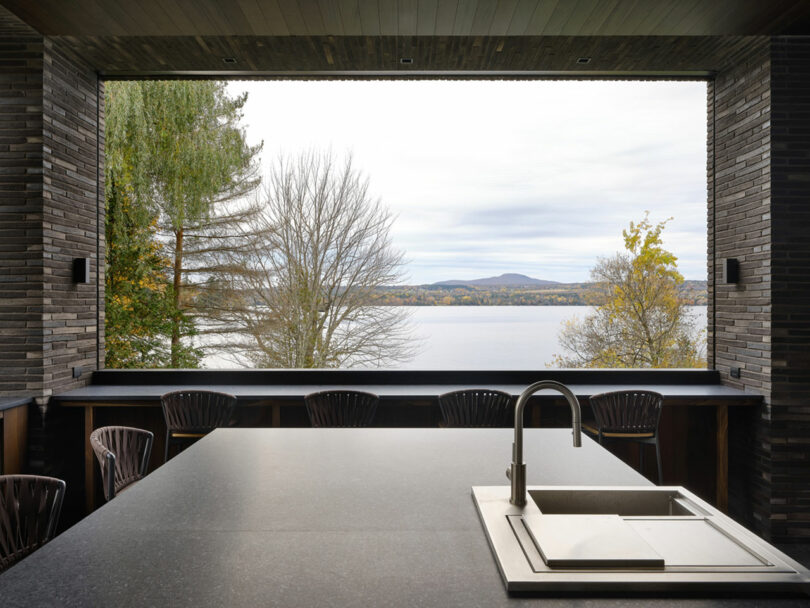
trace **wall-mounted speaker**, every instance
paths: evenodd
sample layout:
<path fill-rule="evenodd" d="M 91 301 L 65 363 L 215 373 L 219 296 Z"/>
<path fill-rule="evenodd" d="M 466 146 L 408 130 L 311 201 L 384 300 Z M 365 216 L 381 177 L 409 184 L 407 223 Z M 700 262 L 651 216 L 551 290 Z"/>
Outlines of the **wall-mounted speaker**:
<path fill-rule="evenodd" d="M 740 278 L 739 273 L 739 261 L 735 258 L 726 258 L 722 260 L 722 282 L 728 284 L 734 284 L 738 283 Z"/>
<path fill-rule="evenodd" d="M 86 284 L 90 282 L 90 258 L 75 258 L 73 261 L 73 283 Z"/>

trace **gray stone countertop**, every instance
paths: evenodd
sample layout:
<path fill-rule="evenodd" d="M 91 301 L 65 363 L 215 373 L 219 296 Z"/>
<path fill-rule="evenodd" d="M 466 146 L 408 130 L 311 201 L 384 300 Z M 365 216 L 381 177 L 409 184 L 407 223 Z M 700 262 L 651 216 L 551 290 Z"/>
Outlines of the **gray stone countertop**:
<path fill-rule="evenodd" d="M 688 606 L 808 606 L 804 599 L 755 598 L 751 599 L 645 597 L 509 597 L 506 592 L 469 492 L 472 485 L 506 485 L 504 471 L 509 462 L 512 433 L 509 429 L 218 429 L 109 503 L 0 576 L 2 606 L 298 606 L 315 607 L 514 606 L 518 605 L 607 607 Z M 569 429 L 527 429 L 525 446 L 529 485 L 648 485 L 645 479 L 586 437 L 580 450 L 572 447 Z"/>
<path fill-rule="evenodd" d="M 255 385 L 244 384 L 200 385 L 169 385 L 146 384 L 142 385 L 91 385 L 55 395 L 53 399 L 63 405 L 82 405 L 86 403 L 117 403 L 129 401 L 139 401 L 159 405 L 159 398 L 163 393 L 175 390 L 188 389 L 216 390 L 233 394 L 242 400 L 299 400 L 308 393 L 331 389 L 352 389 L 368 391 L 388 399 L 432 399 L 443 393 L 471 387 L 467 385 L 431 384 L 397 384 L 329 385 L 323 384 Z M 761 396 L 718 384 L 678 384 L 668 385 L 568 384 L 569 388 L 580 398 L 603 392 L 628 389 L 657 391 L 664 395 L 668 403 L 681 402 L 688 404 L 709 404 L 720 401 L 736 405 L 756 405 L 761 403 Z M 487 388 L 502 390 L 516 396 L 526 389 L 527 384 L 496 384 L 486 383 Z M 560 399 L 560 395 L 553 391 L 537 393 L 536 398 Z"/>

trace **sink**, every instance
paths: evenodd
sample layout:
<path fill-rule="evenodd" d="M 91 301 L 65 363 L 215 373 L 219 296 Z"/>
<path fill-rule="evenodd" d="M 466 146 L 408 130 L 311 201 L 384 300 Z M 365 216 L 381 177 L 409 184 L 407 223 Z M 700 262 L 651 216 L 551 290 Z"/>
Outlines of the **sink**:
<path fill-rule="evenodd" d="M 473 498 L 508 592 L 547 591 L 581 592 L 600 591 L 644 592 L 709 590 L 738 593 L 744 591 L 810 593 L 810 572 L 793 560 L 684 488 L 652 486 L 624 487 L 560 486 L 529 486 L 525 507 L 510 503 L 511 488 L 507 486 L 477 486 L 472 488 Z"/>
<path fill-rule="evenodd" d="M 551 488 L 530 490 L 528 494 L 543 514 L 578 514 L 589 515 L 606 514 L 624 516 L 684 516 L 707 515 L 704 511 L 690 501 L 677 489 L 663 489 L 617 488 L 611 489 L 601 488 L 567 489 Z"/>
<path fill-rule="evenodd" d="M 655 543 L 646 538 L 627 521 L 627 517 L 663 517 L 667 518 L 690 517 L 707 514 L 675 489 L 615 488 L 561 489 L 531 489 L 526 493 L 540 511 L 524 515 L 522 522 L 528 531 L 545 564 L 552 568 L 664 568 L 666 559 L 654 548 Z"/>

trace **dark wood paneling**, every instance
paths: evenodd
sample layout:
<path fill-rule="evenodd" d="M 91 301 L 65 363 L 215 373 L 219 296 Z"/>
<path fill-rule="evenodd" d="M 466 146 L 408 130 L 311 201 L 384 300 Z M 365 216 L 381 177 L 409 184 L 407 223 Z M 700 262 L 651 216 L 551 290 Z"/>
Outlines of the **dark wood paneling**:
<path fill-rule="evenodd" d="M 502 36 L 507 34 L 520 0 L 501 0 L 497 5 L 493 14 L 489 34 L 496 36 Z"/>
<path fill-rule="evenodd" d="M 12 38 L 24 36 L 40 36 L 36 30 L 6 9 L 0 6 L 0 37 L 4 42 L 8 42 Z"/>
<path fill-rule="evenodd" d="M 376 36 L 380 34 L 380 18 L 378 5 L 375 3 L 365 3 L 359 4 L 360 23 L 361 31 L 368 32 L 368 35 L 372 36 Z"/>
<path fill-rule="evenodd" d="M 28 414 L 28 404 L 2 411 L 2 420 L 1 420 L 3 436 L 2 441 L 3 457 L 1 474 L 18 474 L 26 472 L 27 458 Z"/>
<path fill-rule="evenodd" d="M 397 5 L 398 9 L 397 14 L 397 33 L 401 36 L 415 36 L 417 33 L 418 13 L 417 8 L 417 0 L 398 0 Z M 352 31 L 347 29 L 345 33 L 349 33 Z"/>
<path fill-rule="evenodd" d="M 45 35 L 104 36 L 126 34 L 148 36 L 194 35 L 223 36 L 270 35 L 401 35 L 446 35 L 479 36 L 504 34 L 507 26 L 510 34 L 539 36 L 620 35 L 741 35 L 797 33 L 810 23 L 810 4 L 801 0 L 775 0 L 756 2 L 748 0 L 718 0 L 695 2 L 680 0 L 385 0 L 350 0 L 340 3 L 330 0 L 243 0 L 224 2 L 217 0 L 48 0 L 0 0 L 2 4 Z M 284 24 L 276 18 L 284 14 Z"/>
<path fill-rule="evenodd" d="M 338 10 L 343 29 L 343 31 L 362 31 L 362 27 L 360 17 L 359 2 L 356 0 L 341 0 L 338 3 Z"/>
<path fill-rule="evenodd" d="M 668 37 L 450 37 L 341 37 L 319 36 L 287 37 L 217 37 L 200 36 L 156 38 L 113 37 L 105 38 L 61 38 L 60 43 L 70 48 L 103 75 L 109 77 L 139 75 L 209 75 L 261 78 L 268 75 L 302 77 L 339 72 L 338 77 L 364 77 L 375 74 L 403 77 L 448 76 L 447 72 L 530 72 L 574 76 L 622 74 L 704 75 L 730 67 L 735 59 L 759 42 L 760 38 L 734 37 L 719 38 L 711 37 L 686 38 Z M 588 65 L 580 65 L 575 61 L 582 56 L 592 57 Z M 401 56 L 413 57 L 413 63 L 404 65 L 398 61 Z M 224 57 L 236 57 L 237 64 L 224 64 Z"/>

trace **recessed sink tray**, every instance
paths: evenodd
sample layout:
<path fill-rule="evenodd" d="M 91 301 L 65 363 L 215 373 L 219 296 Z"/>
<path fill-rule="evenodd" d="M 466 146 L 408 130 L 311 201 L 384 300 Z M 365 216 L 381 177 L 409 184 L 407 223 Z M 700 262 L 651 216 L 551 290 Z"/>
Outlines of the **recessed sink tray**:
<path fill-rule="evenodd" d="M 507 589 L 511 591 L 561 591 L 588 592 L 606 590 L 628 592 L 688 591 L 705 590 L 740 593 L 744 591 L 810 593 L 810 571 L 682 487 L 572 487 L 533 486 L 527 488 L 528 500 L 524 508 L 509 503 L 510 486 L 473 486 L 473 498 Z"/>
<path fill-rule="evenodd" d="M 527 493 L 543 514 L 584 514 L 591 515 L 600 514 L 626 516 L 684 516 L 707 515 L 707 512 L 689 500 L 676 488 L 663 489 L 654 487 L 653 491 L 642 488 L 624 487 L 626 488 L 555 488 L 529 489 Z"/>

